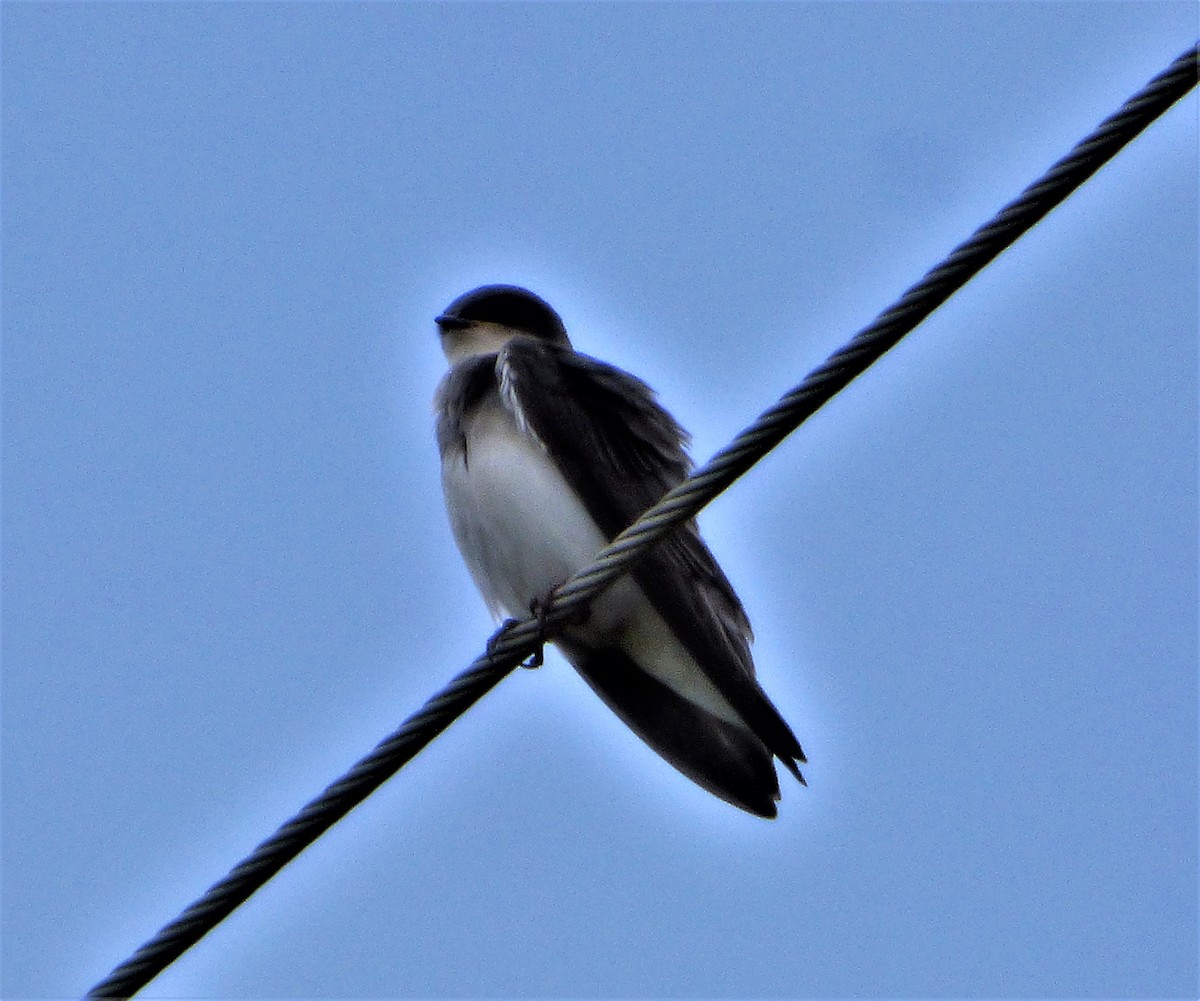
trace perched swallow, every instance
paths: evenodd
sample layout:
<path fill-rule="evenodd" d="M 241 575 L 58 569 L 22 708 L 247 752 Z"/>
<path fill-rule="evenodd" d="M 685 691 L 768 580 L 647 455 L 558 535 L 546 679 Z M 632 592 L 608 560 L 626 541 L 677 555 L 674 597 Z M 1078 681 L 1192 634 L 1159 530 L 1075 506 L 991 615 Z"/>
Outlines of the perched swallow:
<path fill-rule="evenodd" d="M 435 404 L 444 493 L 453 534 L 475 582 L 494 615 L 523 616 L 552 589 L 592 560 L 596 552 L 688 474 L 687 436 L 645 383 L 624 371 L 574 351 L 560 316 L 537 295 L 516 286 L 490 284 L 461 295 L 435 320 L 450 368 L 437 390 Z M 593 602 L 586 622 L 565 626 L 551 638 L 594 691 L 647 744 L 690 779 L 730 803 L 759 816 L 774 817 L 780 793 L 773 758 L 777 758 L 803 783 L 798 764 L 806 760 L 798 740 L 757 682 L 749 647 L 752 635 L 743 606 L 692 521 L 660 543 L 629 573 Z"/>

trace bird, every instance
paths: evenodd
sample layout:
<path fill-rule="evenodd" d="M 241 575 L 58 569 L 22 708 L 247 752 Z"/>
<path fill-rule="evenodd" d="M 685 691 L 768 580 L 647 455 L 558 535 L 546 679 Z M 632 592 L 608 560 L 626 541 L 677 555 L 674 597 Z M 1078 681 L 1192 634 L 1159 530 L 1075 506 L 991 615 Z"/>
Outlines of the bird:
<path fill-rule="evenodd" d="M 688 436 L 641 378 L 575 350 L 560 316 L 543 298 L 517 285 L 491 284 L 473 289 L 455 299 L 435 320 L 448 368 L 435 393 L 434 409 L 443 491 L 452 534 L 477 588 L 495 618 L 525 616 L 689 472 Z M 758 683 L 750 648 L 753 636 L 743 605 L 691 520 L 654 546 L 634 568 L 594 600 L 582 620 L 562 624 L 548 637 L 597 695 L 655 752 L 703 789 L 755 816 L 775 818 L 780 794 L 775 758 L 806 786 L 799 765 L 807 762 L 798 739 Z"/>

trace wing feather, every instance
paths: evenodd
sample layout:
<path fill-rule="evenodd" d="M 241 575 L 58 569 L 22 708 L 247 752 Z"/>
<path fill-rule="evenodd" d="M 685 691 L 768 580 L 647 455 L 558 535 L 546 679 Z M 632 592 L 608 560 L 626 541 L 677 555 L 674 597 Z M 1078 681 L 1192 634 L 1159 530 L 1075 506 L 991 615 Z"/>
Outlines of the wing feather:
<path fill-rule="evenodd" d="M 645 383 L 624 371 L 561 346 L 528 338 L 513 338 L 497 356 L 498 377 L 527 426 L 547 450 L 608 539 L 613 538 L 687 475 L 691 465 L 685 449 L 687 436 Z M 682 645 L 765 745 L 799 778 L 796 762 L 806 760 L 793 733 L 757 683 L 749 647 L 752 637 L 746 611 L 692 521 L 656 547 L 632 570 L 632 575 Z"/>

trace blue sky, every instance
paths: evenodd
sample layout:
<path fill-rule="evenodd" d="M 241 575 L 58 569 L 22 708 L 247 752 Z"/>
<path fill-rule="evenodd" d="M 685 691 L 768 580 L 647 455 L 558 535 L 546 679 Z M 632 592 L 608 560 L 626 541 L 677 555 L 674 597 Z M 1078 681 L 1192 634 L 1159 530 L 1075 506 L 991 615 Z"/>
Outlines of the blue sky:
<path fill-rule="evenodd" d="M 107 972 L 473 658 L 493 627 L 454 549 L 442 507 L 428 401 L 443 367 L 431 318 L 455 296 L 483 281 L 524 283 L 558 306 L 578 348 L 633 370 L 657 389 L 705 459 L 1184 49 L 1198 34 L 1193 4 L 471 5 L 6 5 L 3 10 L 3 996 L 73 997 Z M 558 657 L 512 677 L 156 982 L 151 997 L 609 996 L 1195 996 L 1197 989 L 1197 98 L 1192 95 L 701 516 L 702 528 L 750 611 L 761 679 L 809 752 L 808 790 L 784 777 L 780 819 L 747 817 L 692 786 L 635 740 Z"/>

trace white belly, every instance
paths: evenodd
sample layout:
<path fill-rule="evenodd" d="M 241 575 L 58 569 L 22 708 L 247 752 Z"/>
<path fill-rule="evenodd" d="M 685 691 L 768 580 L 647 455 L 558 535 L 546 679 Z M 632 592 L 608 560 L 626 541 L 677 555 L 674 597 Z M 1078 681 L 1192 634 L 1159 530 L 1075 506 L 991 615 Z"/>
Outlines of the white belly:
<path fill-rule="evenodd" d="M 470 419 L 466 428 L 467 453 L 453 452 L 443 457 L 442 475 L 445 497 L 454 536 L 476 583 L 494 615 L 526 616 L 531 603 L 586 564 L 607 541 L 539 444 L 521 433 L 507 411 L 498 406 L 483 406 Z"/>
<path fill-rule="evenodd" d="M 443 487 L 453 534 L 472 575 L 493 616 L 525 617 L 532 602 L 588 564 L 607 540 L 540 445 L 520 432 L 508 411 L 497 404 L 481 406 L 466 423 L 467 452 L 449 451 L 442 459 Z M 624 647 L 645 670 L 695 702 L 733 723 L 742 721 L 671 632 L 631 578 L 620 578 L 593 603 L 586 624 L 570 627 L 567 634 L 582 642 Z"/>

